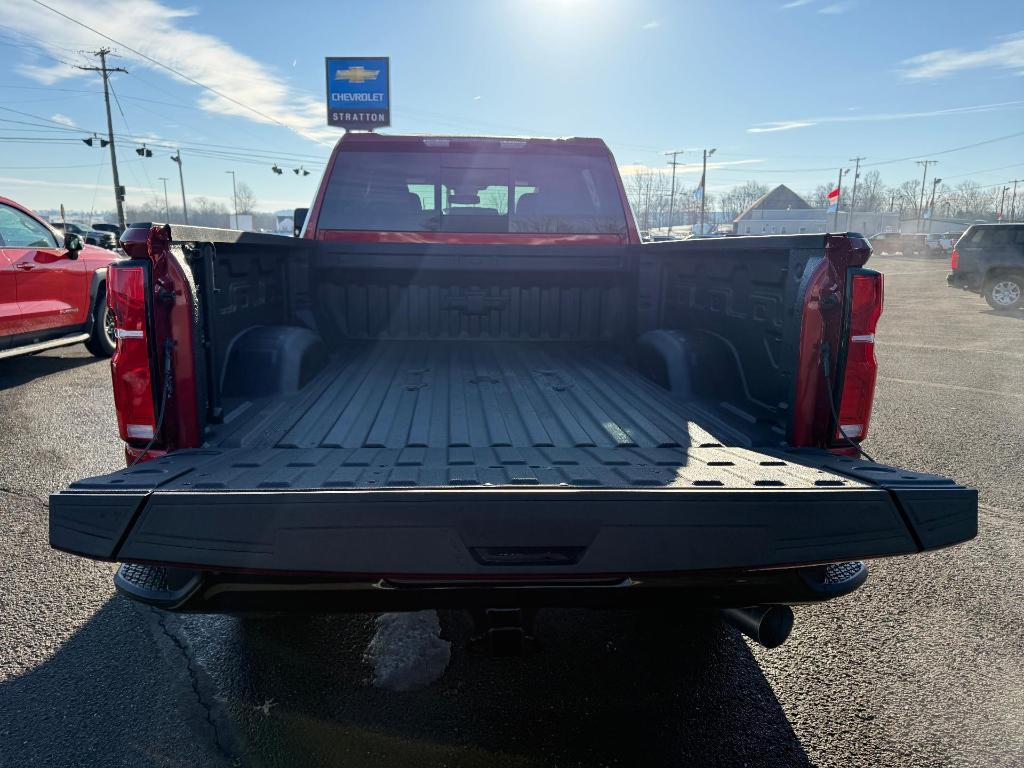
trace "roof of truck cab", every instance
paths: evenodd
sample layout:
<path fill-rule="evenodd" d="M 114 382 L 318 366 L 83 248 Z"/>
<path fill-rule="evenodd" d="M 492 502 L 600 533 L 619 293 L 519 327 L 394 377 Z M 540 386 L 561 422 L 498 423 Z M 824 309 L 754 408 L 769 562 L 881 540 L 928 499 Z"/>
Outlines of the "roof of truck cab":
<path fill-rule="evenodd" d="M 353 145 L 379 145 L 394 149 L 451 149 L 453 144 L 460 148 L 485 149 L 497 144 L 503 149 L 510 149 L 516 146 L 527 146 L 531 148 L 569 148 L 607 153 L 609 149 L 602 139 L 593 137 L 559 137 L 495 136 L 440 134 L 384 134 L 372 132 L 348 132 L 339 139 L 338 146 Z"/>

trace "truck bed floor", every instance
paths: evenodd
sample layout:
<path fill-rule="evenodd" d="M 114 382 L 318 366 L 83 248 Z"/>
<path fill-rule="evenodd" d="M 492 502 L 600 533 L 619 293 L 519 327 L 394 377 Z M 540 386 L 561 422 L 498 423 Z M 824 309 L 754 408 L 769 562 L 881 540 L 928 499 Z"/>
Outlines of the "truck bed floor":
<path fill-rule="evenodd" d="M 824 485 L 857 486 L 857 482 L 743 447 L 743 438 L 698 404 L 682 402 L 637 373 L 608 346 L 582 344 L 389 341 L 350 348 L 336 357 L 309 385 L 294 395 L 230 403 L 226 420 L 211 435 L 207 447 L 218 452 L 203 460 L 202 474 L 188 478 L 191 489 L 446 487 L 456 486 L 653 487 L 764 487 L 806 488 Z"/>

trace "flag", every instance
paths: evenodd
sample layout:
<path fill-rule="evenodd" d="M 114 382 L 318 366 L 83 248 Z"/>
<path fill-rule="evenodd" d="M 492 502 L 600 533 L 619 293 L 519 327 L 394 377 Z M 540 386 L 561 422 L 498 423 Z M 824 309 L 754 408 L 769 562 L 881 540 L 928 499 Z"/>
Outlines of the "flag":
<path fill-rule="evenodd" d="M 837 187 L 827 194 L 828 206 L 827 212 L 832 213 L 838 211 L 840 192 L 840 188 Z"/>
<path fill-rule="evenodd" d="M 702 172 L 702 177 L 699 184 L 693 193 L 694 198 L 698 200 L 702 200 L 704 196 L 705 188 L 705 177 Z"/>

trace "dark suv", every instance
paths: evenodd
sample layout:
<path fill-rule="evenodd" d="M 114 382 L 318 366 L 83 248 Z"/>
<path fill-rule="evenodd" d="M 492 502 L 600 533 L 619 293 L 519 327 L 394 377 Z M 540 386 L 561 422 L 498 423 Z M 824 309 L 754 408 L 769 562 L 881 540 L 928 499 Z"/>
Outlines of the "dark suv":
<path fill-rule="evenodd" d="M 51 222 L 52 227 L 62 234 L 66 234 L 70 233 L 79 235 L 86 244 L 99 246 L 111 250 L 116 247 L 116 238 L 112 233 L 104 231 L 100 231 L 77 224 L 69 222 Z"/>
<path fill-rule="evenodd" d="M 950 286 L 965 289 L 981 294 L 993 309 L 1005 311 L 1017 310 L 1024 306 L 1024 223 L 1010 224 L 985 224 L 971 226 L 956 243 L 951 255 L 951 272 L 946 280 Z"/>

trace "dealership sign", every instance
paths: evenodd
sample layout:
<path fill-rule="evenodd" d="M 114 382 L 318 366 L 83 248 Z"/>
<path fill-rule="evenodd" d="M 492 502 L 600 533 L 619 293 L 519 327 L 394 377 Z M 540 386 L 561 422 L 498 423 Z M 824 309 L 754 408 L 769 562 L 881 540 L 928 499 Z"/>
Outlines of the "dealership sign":
<path fill-rule="evenodd" d="M 390 98 L 389 59 L 385 57 L 327 57 L 326 62 L 327 96 L 327 116 L 329 125 L 349 129 L 371 129 L 390 125 Z"/>

